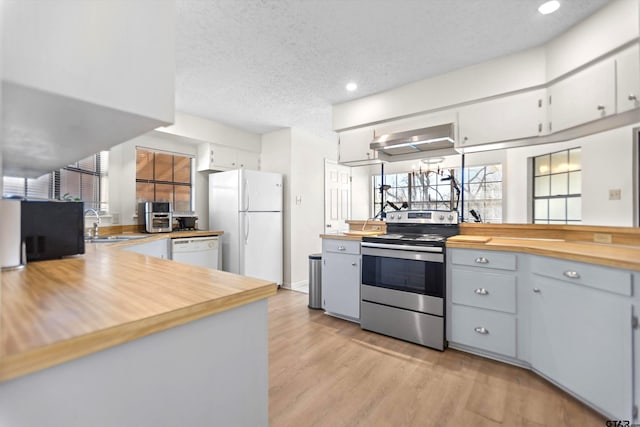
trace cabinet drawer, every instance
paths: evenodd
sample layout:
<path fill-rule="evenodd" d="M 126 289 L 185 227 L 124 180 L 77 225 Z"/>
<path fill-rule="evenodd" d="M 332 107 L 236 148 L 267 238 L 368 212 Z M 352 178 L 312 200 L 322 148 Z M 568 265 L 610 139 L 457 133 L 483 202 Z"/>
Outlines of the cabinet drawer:
<path fill-rule="evenodd" d="M 542 257 L 533 257 L 531 266 L 533 273 L 539 275 L 561 280 L 627 296 L 632 296 L 631 288 L 632 276 L 631 272 L 600 266 L 571 261 Z"/>
<path fill-rule="evenodd" d="M 344 253 L 360 255 L 360 241 L 339 240 L 335 239 L 323 239 L 322 248 L 323 252 L 329 252 Z"/>
<path fill-rule="evenodd" d="M 516 271 L 516 255 L 514 254 L 489 251 L 465 250 L 451 250 L 451 260 L 452 264 L 464 265 L 480 267 Z"/>
<path fill-rule="evenodd" d="M 507 274 L 478 272 L 469 270 L 453 268 L 452 271 L 451 288 L 452 292 L 452 302 L 476 307 L 502 311 L 515 314 L 516 310 L 516 279 L 515 275 Z"/>
<path fill-rule="evenodd" d="M 516 357 L 516 320 L 514 316 L 498 312 L 469 307 L 454 305 L 452 306 L 451 321 L 452 328 L 451 335 L 451 340 L 457 343 L 493 352 L 499 354 L 512 357 Z"/>

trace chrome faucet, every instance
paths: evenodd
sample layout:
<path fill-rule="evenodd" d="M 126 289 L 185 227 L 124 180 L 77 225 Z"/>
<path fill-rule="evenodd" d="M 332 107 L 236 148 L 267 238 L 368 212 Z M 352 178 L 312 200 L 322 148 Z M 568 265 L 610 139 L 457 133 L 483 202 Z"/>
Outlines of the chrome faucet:
<path fill-rule="evenodd" d="M 94 209 L 88 209 L 83 212 L 85 216 L 88 212 L 92 212 L 95 216 L 97 221 L 93 223 L 93 225 L 92 232 L 89 233 L 91 238 L 93 239 L 98 238 L 99 230 L 98 226 L 100 223 L 100 217 L 98 211 Z"/>

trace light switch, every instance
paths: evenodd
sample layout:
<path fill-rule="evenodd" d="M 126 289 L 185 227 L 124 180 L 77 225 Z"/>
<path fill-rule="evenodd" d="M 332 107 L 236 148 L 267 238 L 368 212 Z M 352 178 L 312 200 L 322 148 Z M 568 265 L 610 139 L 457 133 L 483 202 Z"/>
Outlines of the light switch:
<path fill-rule="evenodd" d="M 610 189 L 609 192 L 609 200 L 621 200 L 621 189 Z"/>

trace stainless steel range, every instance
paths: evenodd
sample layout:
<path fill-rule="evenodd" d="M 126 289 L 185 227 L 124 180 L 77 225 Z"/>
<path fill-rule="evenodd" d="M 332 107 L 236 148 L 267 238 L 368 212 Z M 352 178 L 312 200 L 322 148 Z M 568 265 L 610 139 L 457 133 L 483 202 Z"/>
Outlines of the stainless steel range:
<path fill-rule="evenodd" d="M 362 238 L 361 328 L 417 343 L 438 350 L 445 350 L 445 244 L 447 237 L 459 234 L 458 216 L 456 211 L 400 211 L 387 215 L 387 234 Z"/>

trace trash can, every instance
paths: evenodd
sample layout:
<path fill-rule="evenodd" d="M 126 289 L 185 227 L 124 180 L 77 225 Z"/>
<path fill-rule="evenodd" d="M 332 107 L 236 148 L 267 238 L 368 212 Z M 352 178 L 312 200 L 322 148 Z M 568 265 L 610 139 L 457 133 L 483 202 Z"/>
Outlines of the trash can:
<path fill-rule="evenodd" d="M 320 253 L 309 255 L 309 300 L 308 307 L 312 309 L 322 309 L 322 268 L 322 254 Z"/>

